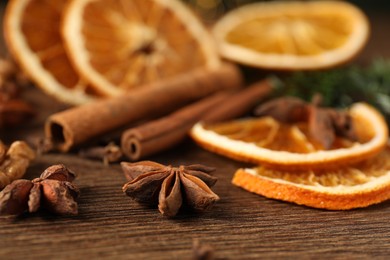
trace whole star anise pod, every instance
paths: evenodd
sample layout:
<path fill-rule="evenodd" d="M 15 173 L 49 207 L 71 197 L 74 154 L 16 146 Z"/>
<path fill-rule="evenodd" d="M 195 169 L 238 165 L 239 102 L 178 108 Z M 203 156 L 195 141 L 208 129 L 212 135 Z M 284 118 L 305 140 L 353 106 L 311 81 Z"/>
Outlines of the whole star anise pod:
<path fill-rule="evenodd" d="M 71 183 L 74 179 L 76 175 L 62 164 L 51 166 L 44 171 L 39 178 L 32 180 L 19 179 L 6 186 L 3 191 L 0 192 L 0 214 L 17 215 L 21 214 L 26 211 L 32 212 L 36 212 L 40 207 L 57 214 L 66 215 L 76 215 L 78 212 L 77 202 L 75 200 L 79 195 L 79 190 Z"/>
<path fill-rule="evenodd" d="M 182 205 L 183 201 L 190 207 L 196 211 L 203 211 L 211 207 L 219 198 L 209 187 L 213 186 L 218 179 L 208 174 L 216 169 L 198 164 L 194 165 L 174 167 L 170 166 L 166 166 L 152 161 L 140 161 L 142 162 L 132 163 L 122 162 L 121 165 L 125 175 L 129 182 L 123 186 L 123 191 L 129 196 L 138 201 L 143 203 L 154 204 L 158 202 L 159 211 L 164 215 L 169 216 L 175 216 L 178 212 Z"/>

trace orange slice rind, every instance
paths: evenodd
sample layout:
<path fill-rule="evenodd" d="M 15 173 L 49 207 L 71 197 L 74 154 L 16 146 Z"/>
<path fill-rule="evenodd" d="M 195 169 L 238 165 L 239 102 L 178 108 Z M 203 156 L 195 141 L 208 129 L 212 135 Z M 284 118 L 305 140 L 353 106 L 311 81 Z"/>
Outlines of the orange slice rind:
<path fill-rule="evenodd" d="M 384 201 L 390 199 L 390 148 L 388 147 L 375 157 L 351 166 L 344 167 L 331 171 L 315 171 L 305 170 L 292 172 L 273 170 L 263 166 L 247 169 L 238 169 L 233 178 L 232 183 L 246 190 L 269 198 L 285 201 L 317 208 L 333 210 L 345 210 L 370 206 Z"/>
<path fill-rule="evenodd" d="M 300 128 L 295 125 L 285 127 L 271 118 L 245 119 L 206 125 L 198 122 L 191 130 L 190 135 L 198 144 L 206 149 L 228 157 L 242 161 L 265 165 L 273 168 L 284 169 L 311 169 L 334 168 L 341 165 L 354 163 L 371 157 L 379 153 L 385 147 L 388 140 L 388 130 L 387 125 L 383 117 L 379 112 L 369 105 L 364 103 L 356 103 L 348 110 L 356 127 L 359 142 L 353 142 L 341 139 L 337 143 L 338 147 L 328 150 L 318 150 L 314 144 L 310 142 L 310 138 Z"/>

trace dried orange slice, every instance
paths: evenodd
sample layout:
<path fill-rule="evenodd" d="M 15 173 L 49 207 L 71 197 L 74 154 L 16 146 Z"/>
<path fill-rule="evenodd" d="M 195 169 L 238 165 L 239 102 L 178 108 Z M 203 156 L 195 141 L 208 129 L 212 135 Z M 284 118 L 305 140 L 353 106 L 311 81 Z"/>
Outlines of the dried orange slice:
<path fill-rule="evenodd" d="M 70 63 L 67 55 L 59 32 L 62 12 L 67 1 L 24 0 L 12 0 L 8 2 L 5 14 L 4 23 L 4 32 L 7 45 L 9 50 L 14 58 L 30 78 L 41 88 L 47 93 L 64 102 L 71 104 L 81 104 L 93 100 L 96 96 L 96 92 L 81 79 Z"/>
<path fill-rule="evenodd" d="M 213 29 L 213 33 L 219 45 L 221 54 L 228 59 L 248 65 L 264 68 L 296 70 L 305 69 L 316 69 L 330 67 L 347 61 L 356 56 L 365 45 L 369 35 L 369 23 L 363 12 L 353 5 L 343 1 L 273 1 L 269 2 L 250 4 L 236 9 L 227 14 L 218 21 Z"/>
<path fill-rule="evenodd" d="M 170 77 L 203 66 L 213 68 L 220 66 L 220 60 L 211 37 L 200 22 L 184 4 L 177 0 L 134 0 L 130 1 L 112 0 L 75 0 L 70 3 L 64 16 L 63 33 L 67 48 L 72 61 L 79 72 L 102 92 L 108 95 L 117 95 L 129 89 L 161 79 Z"/>
<path fill-rule="evenodd" d="M 327 171 L 296 171 L 292 172 L 273 170 L 263 166 L 255 168 L 237 170 L 233 178 L 232 183 L 249 191 L 270 198 L 306 205 L 312 207 L 333 210 L 344 210 L 369 206 L 390 199 L 390 148 L 388 147 L 376 156 L 357 164 L 335 170 Z"/>
<path fill-rule="evenodd" d="M 382 115 L 370 105 L 363 103 L 356 103 L 348 110 L 351 116 L 357 132 L 358 142 L 353 142 L 338 136 L 330 150 L 323 150 L 310 136 L 307 123 L 297 124 L 282 124 L 270 117 L 264 117 L 253 119 L 247 119 L 211 124 L 198 123 L 192 129 L 190 134 L 193 139 L 206 149 L 239 160 L 266 165 L 270 167 L 282 169 L 312 169 L 336 167 L 343 164 L 348 164 L 363 160 L 380 152 L 386 145 L 388 138 L 388 130 L 387 125 Z"/>

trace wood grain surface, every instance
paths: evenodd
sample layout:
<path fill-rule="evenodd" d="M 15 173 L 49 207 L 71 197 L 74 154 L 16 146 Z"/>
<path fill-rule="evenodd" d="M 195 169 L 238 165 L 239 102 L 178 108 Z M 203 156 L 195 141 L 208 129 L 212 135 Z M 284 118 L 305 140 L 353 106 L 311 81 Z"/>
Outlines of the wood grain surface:
<path fill-rule="evenodd" d="M 235 169 L 249 165 L 230 160 L 202 150 L 189 140 L 162 154 L 148 158 L 161 163 L 174 165 L 200 163 L 216 167 L 215 174 L 219 179 L 213 190 L 222 198 L 210 211 L 198 215 L 184 210 L 176 218 L 167 218 L 159 214 L 157 208 L 148 208 L 138 204 L 123 194 L 121 187 L 126 182 L 118 163 L 107 167 L 100 162 L 79 158 L 76 153 L 43 155 L 34 162 L 25 177 L 29 179 L 36 177 L 47 167 L 61 162 L 79 174 L 75 182 L 81 190 L 81 196 L 79 200 L 79 215 L 75 217 L 59 217 L 43 212 L 28 214 L 18 217 L 0 216 L 0 259 L 192 259 L 193 255 L 192 244 L 194 239 L 199 239 L 202 243 L 213 246 L 215 259 L 270 259 L 293 258 L 315 259 L 319 258 L 334 259 L 386 259 L 390 253 L 390 227 L 389 223 L 390 201 L 366 208 L 348 211 L 331 211 L 319 210 L 269 199 L 247 192 L 230 184 Z M 0 139 L 10 142 L 17 139 L 29 140 L 41 134 L 43 121 L 49 114 L 66 108 L 33 87 L 26 91 L 25 96 L 39 112 L 35 119 L 21 128 L 12 130 L 6 129 L 0 130 Z M 383 56 L 390 58 L 389 47 L 389 31 L 390 17 L 386 12 L 380 13 L 376 11 L 369 14 L 372 22 L 372 36 L 368 45 L 359 59 L 364 62 L 369 61 L 372 57 Z"/>

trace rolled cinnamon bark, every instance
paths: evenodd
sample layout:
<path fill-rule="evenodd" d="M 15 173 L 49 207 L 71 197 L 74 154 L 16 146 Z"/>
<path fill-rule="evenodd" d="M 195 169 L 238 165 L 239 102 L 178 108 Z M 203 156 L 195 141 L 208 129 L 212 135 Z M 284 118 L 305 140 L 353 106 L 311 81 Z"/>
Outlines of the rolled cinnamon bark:
<path fill-rule="evenodd" d="M 247 112 L 272 91 L 274 85 L 268 80 L 264 80 L 239 91 L 219 93 L 187 106 L 167 116 L 157 120 L 146 123 L 140 126 L 128 129 L 122 134 L 121 141 L 121 145 L 122 151 L 130 160 L 135 161 L 145 157 L 167 149 L 177 144 L 185 138 L 193 125 L 200 120 L 210 122 L 226 120 L 241 116 Z"/>
<path fill-rule="evenodd" d="M 224 104 L 216 107 L 208 113 L 202 117 L 202 121 L 207 122 L 213 122 L 229 120 L 243 115 L 251 109 L 270 93 L 277 86 L 272 83 L 271 79 L 266 79 L 255 83 L 242 90 L 225 100 Z"/>
<path fill-rule="evenodd" d="M 232 93 L 222 92 L 196 102 L 181 109 L 168 116 L 150 122 L 137 127 L 131 128 L 124 132 L 121 137 L 121 145 L 123 153 L 131 160 L 134 161 L 144 157 L 169 148 L 183 140 L 189 130 L 196 122 L 200 120 L 204 113 L 224 101 Z"/>
<path fill-rule="evenodd" d="M 242 77 L 238 68 L 232 64 L 225 64 L 219 68 L 214 70 L 200 69 L 163 81 L 144 86 L 117 97 L 102 100 L 76 107 L 54 114 L 48 118 L 45 124 L 45 136 L 52 144 L 53 148 L 65 152 L 69 150 L 74 146 L 78 145 L 92 138 L 122 126 L 148 117 L 148 118 L 168 113 L 189 102 L 199 99 L 217 91 L 229 89 L 236 89 L 242 86 Z"/>

